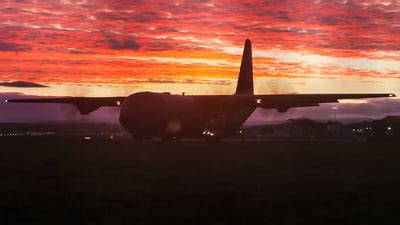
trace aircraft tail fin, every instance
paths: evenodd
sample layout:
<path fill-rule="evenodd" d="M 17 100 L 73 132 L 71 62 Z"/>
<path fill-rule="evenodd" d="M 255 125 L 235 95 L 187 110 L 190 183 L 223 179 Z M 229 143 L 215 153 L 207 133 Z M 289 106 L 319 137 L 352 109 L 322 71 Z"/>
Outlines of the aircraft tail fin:
<path fill-rule="evenodd" d="M 235 95 L 254 95 L 253 78 L 252 54 L 251 42 L 249 39 L 246 39 L 242 59 L 239 76 Z"/>

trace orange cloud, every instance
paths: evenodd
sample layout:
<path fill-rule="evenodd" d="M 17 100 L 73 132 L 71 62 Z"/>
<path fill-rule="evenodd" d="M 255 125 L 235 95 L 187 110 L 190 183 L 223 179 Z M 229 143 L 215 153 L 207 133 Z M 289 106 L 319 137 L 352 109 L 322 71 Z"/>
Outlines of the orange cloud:
<path fill-rule="evenodd" d="M 77 0 L 42 2 L 28 1 L 8 1 L 0 6 L 0 81 L 27 80 L 34 82 L 74 84 L 116 84 L 120 85 L 144 82 L 153 83 L 189 83 L 205 85 L 215 84 L 230 85 L 237 74 L 243 39 L 252 38 L 254 51 L 259 51 L 255 58 L 255 74 L 260 77 L 284 78 L 298 82 L 294 79 L 346 79 L 355 80 L 361 78 L 400 79 L 400 5 L 395 1 L 344 1 L 340 0 L 280 1 L 192 1 L 156 1 L 149 3 L 145 1 L 83 1 Z"/>

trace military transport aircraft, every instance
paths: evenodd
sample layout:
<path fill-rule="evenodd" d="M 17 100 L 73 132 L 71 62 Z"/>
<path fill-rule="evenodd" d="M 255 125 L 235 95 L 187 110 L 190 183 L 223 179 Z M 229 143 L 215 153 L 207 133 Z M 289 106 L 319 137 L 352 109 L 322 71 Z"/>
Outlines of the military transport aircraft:
<path fill-rule="evenodd" d="M 385 97 L 392 97 L 396 95 L 387 93 L 373 94 L 285 94 L 255 95 L 253 85 L 253 74 L 251 41 L 247 39 L 245 43 L 236 91 L 234 95 L 175 95 L 167 93 L 141 92 L 125 97 L 73 97 L 51 98 L 21 99 L 7 100 L 7 102 L 20 103 L 66 103 L 73 104 L 81 114 L 88 114 L 103 106 L 111 106 L 120 107 L 120 124 L 137 139 L 145 137 L 160 137 L 166 139 L 177 139 L 185 137 L 198 138 L 203 138 L 207 140 L 218 140 L 234 134 L 257 107 L 276 109 L 280 112 L 284 112 L 293 107 L 306 107 L 317 106 L 321 103 L 336 102 L 340 99 L 351 99 Z"/>

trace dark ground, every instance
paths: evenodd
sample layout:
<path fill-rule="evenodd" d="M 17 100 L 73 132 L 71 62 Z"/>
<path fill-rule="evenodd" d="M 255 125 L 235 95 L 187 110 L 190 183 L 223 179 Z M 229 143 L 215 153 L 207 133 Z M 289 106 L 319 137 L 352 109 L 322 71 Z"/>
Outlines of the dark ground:
<path fill-rule="evenodd" d="M 84 141 L 80 140 L 29 138 L 1 138 L 0 143 L 0 224 L 167 224 L 364 224 L 400 224 L 400 149 L 393 144 L 361 144 L 345 142 L 275 142 L 271 143 L 253 142 L 226 142 L 215 144 L 200 142 L 105 141 L 99 140 Z"/>

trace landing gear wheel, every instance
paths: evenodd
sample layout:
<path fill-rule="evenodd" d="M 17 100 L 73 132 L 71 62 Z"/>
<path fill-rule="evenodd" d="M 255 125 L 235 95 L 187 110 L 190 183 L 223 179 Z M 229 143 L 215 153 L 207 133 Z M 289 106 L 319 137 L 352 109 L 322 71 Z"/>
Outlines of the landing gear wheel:
<path fill-rule="evenodd" d="M 132 135 L 132 138 L 136 141 L 138 141 L 143 140 L 143 136 L 137 135 Z"/>
<path fill-rule="evenodd" d="M 207 138 L 205 139 L 208 143 L 215 144 L 220 143 L 222 139 L 220 138 Z"/>
<path fill-rule="evenodd" d="M 178 141 L 182 139 L 181 137 L 175 136 L 173 137 L 162 137 L 160 138 L 164 141 Z"/>

